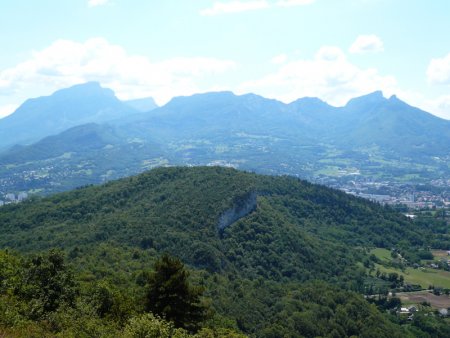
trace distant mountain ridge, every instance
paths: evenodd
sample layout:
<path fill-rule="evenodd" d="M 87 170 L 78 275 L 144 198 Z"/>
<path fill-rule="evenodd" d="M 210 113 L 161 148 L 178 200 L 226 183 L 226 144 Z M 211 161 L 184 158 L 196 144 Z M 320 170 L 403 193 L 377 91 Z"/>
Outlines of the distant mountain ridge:
<path fill-rule="evenodd" d="M 87 83 L 60 90 L 49 96 L 41 97 L 27 100 L 12 114 L 0 120 L 0 133 L 2 136 L 0 140 L 0 149 L 17 144 L 29 144 L 47 136 L 53 135 L 75 126 L 87 123 L 102 123 L 117 118 L 139 113 L 139 111 L 124 103 L 115 97 L 114 92 L 110 89 L 102 88 L 98 82 L 89 82 Z"/>
<path fill-rule="evenodd" d="M 350 175 L 404 181 L 413 177 L 421 182 L 449 175 L 450 147 L 450 122 L 411 106 L 394 96 L 386 99 L 380 91 L 352 99 L 344 107 L 334 107 L 317 98 L 302 98 L 288 104 L 254 94 L 236 95 L 231 92 L 212 92 L 174 98 L 165 105 L 145 112 L 130 107 L 130 102 L 120 102 L 111 90 L 102 88 L 96 83 L 88 83 L 56 92 L 51 96 L 27 101 L 12 115 L 0 120 L 0 148 L 20 143 L 30 146 L 13 148 L 0 154 L 0 191 L 18 190 L 8 177 L 28 177 L 27 171 L 44 171 L 46 189 L 50 192 L 55 185 L 61 187 L 58 177 L 53 183 L 44 163 L 52 163 L 53 159 L 68 152 L 71 143 L 80 143 L 76 165 L 87 173 L 103 168 L 89 182 L 97 182 L 98 177 L 119 177 L 128 173 L 132 174 L 158 165 L 224 165 L 269 174 L 286 174 L 312 179 L 323 177 L 343 177 Z M 66 135 L 67 129 L 90 123 L 98 124 L 92 131 L 101 139 L 106 135 L 114 135 L 114 141 L 106 151 L 116 155 L 102 156 L 102 148 L 90 149 L 88 138 L 82 140 L 86 127 L 76 128 Z M 134 102 L 151 108 L 151 99 Z M 34 144 L 31 140 L 38 140 L 51 135 L 55 136 Z M 27 164 L 26 171 L 18 159 Z M 68 176 L 78 177 L 75 170 Z M 110 176 L 111 169 L 119 176 Z M 132 164 L 123 160 L 133 158 Z M 69 186 L 76 186 L 77 178 Z M 81 134 L 76 142 L 76 132 Z"/>
<path fill-rule="evenodd" d="M 122 138 L 118 136 L 113 128 L 107 125 L 100 125 L 92 123 L 78 126 L 69 129 L 57 135 L 49 136 L 31 145 L 26 146 L 16 145 L 6 152 L 0 157 L 0 164 L 12 163 L 19 164 L 25 161 L 30 161 L 43 160 L 60 156 L 66 153 L 76 151 L 87 151 L 96 149 L 100 149 L 108 145 L 112 146 L 123 142 Z"/>
<path fill-rule="evenodd" d="M 411 156 L 420 156 L 432 154 L 439 156 L 448 155 L 448 147 L 450 140 L 450 121 L 442 119 L 417 108 L 413 107 L 402 101 L 395 96 L 385 99 L 379 91 L 375 93 L 351 100 L 344 108 L 345 120 L 347 124 L 342 126 L 340 132 L 342 141 L 348 144 L 354 144 L 360 146 L 365 146 L 373 144 L 383 147 L 402 155 Z"/>
<path fill-rule="evenodd" d="M 127 128 L 145 127 L 152 133 L 157 134 L 164 139 L 173 140 L 184 137 L 205 138 L 209 140 L 233 138 L 233 133 L 254 133 L 282 139 L 288 139 L 298 145 L 327 144 L 345 150 L 358 150 L 376 147 L 387 154 L 400 157 L 418 157 L 429 158 L 433 156 L 448 156 L 450 143 L 450 121 L 442 119 L 417 108 L 413 107 L 393 96 L 388 99 L 384 98 L 381 92 L 377 91 L 351 100 L 344 107 L 334 107 L 316 98 L 303 98 L 288 104 L 251 94 L 237 96 L 230 92 L 223 92 L 199 94 L 188 97 L 175 98 L 164 106 L 154 110 L 143 119 Z"/>

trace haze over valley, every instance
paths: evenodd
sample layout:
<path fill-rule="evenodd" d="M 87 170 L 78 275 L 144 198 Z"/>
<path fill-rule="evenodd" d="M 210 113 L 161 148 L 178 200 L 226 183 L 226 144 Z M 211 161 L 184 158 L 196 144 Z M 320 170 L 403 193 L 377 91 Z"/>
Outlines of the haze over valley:
<path fill-rule="evenodd" d="M 49 96 L 28 100 L 13 113 L 0 121 L 0 129 L 5 136 L 0 145 L 4 149 L 0 156 L 0 186 L 4 195 L 21 192 L 46 194 L 70 189 L 87 184 L 95 184 L 137 173 L 158 166 L 189 165 L 220 165 L 267 174 L 290 175 L 342 189 L 371 198 L 383 195 L 385 200 L 393 202 L 416 202 L 408 197 L 420 190 L 428 192 L 427 205 L 444 205 L 448 200 L 448 182 L 441 179 L 449 175 L 447 148 L 450 144 L 450 122 L 411 106 L 395 97 L 385 98 L 380 90 L 351 100 L 343 107 L 334 107 L 317 98 L 300 98 L 288 104 L 253 94 L 236 95 L 231 92 L 213 92 L 175 98 L 162 107 L 150 106 L 150 109 L 137 109 L 127 101 L 121 102 L 110 89 L 102 88 L 98 83 L 90 82 L 58 91 Z"/>

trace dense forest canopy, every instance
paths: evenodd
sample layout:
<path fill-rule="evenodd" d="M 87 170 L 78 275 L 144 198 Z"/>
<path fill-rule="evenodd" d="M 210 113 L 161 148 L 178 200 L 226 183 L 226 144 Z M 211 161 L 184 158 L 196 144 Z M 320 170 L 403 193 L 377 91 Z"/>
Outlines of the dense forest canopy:
<path fill-rule="evenodd" d="M 431 229 L 421 227 L 395 211 L 341 192 L 289 177 L 263 176 L 220 167 L 157 168 L 143 174 L 98 186 L 91 186 L 41 199 L 33 199 L 24 203 L 0 208 L 0 248 L 21 252 L 25 257 L 4 250 L 0 267 L 2 274 L 2 312 L 13 302 L 20 304 L 34 298 L 39 300 L 35 310 L 16 308 L 17 316 L 26 323 L 38 323 L 35 329 L 47 332 L 71 332 L 88 320 L 97 321 L 107 331 L 109 326 L 122 333 L 131 322 L 144 325 L 174 325 L 194 332 L 201 328 L 232 335 L 237 332 L 264 337 L 277 337 L 281 332 L 288 337 L 338 336 L 389 337 L 415 335 L 416 325 L 401 326 L 354 292 L 363 292 L 368 279 L 367 270 L 373 263 L 368 251 L 374 247 L 401 247 L 405 256 L 428 246 L 436 238 Z M 183 326 L 171 317 L 168 323 L 158 317 L 138 317 L 147 312 L 158 316 L 157 295 L 146 292 L 156 280 L 152 271 L 158 271 L 158 259 L 164 252 L 177 257 L 188 266 L 191 272 L 188 282 L 202 289 L 202 304 L 208 304 L 208 314 L 200 326 Z M 67 293 L 53 295 L 58 299 L 44 306 L 41 299 L 48 299 L 46 292 L 37 290 L 36 263 L 42 271 L 37 274 L 43 277 L 58 266 L 63 275 L 54 274 L 56 286 L 62 283 Z M 58 316 L 68 316 L 58 328 L 48 324 L 51 316 Z M 16 327 L 12 319 L 1 323 L 5 328 Z M 233 213 L 230 224 L 223 225 L 220 220 Z M 56 247 L 63 250 L 58 257 L 52 249 Z M 86 311 L 95 312 L 90 318 Z"/>

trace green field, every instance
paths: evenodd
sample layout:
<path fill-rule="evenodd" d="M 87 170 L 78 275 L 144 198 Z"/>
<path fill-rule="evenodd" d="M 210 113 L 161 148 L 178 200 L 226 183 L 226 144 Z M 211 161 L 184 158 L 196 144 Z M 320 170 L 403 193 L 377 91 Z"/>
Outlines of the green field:
<path fill-rule="evenodd" d="M 390 250 L 385 249 L 381 248 L 375 248 L 370 251 L 370 253 L 375 255 L 378 259 L 384 262 L 388 262 L 392 260 L 391 254 Z"/>
<path fill-rule="evenodd" d="M 431 285 L 438 287 L 450 288 L 450 272 L 442 270 L 427 268 L 420 268 L 416 269 L 408 267 L 403 271 L 390 267 L 386 267 L 376 263 L 376 268 L 385 273 L 395 272 L 404 276 L 405 282 L 411 284 L 418 284 L 422 286 L 422 288 L 427 288 Z M 390 250 L 379 248 L 375 248 L 370 251 L 370 253 L 375 255 L 382 263 L 387 263 L 392 261 L 391 253 Z M 432 250 L 436 261 L 443 257 L 444 253 L 447 254 L 446 251 L 438 250 Z"/>
<path fill-rule="evenodd" d="M 403 275 L 406 283 L 415 284 L 420 284 L 423 288 L 427 288 L 431 285 L 437 287 L 450 288 L 450 272 L 442 270 L 433 269 L 425 268 L 420 268 L 416 269 L 409 267 L 404 270 L 404 272 L 398 269 L 391 268 L 387 268 L 376 263 L 376 267 L 382 272 L 388 273 L 393 272 Z"/>

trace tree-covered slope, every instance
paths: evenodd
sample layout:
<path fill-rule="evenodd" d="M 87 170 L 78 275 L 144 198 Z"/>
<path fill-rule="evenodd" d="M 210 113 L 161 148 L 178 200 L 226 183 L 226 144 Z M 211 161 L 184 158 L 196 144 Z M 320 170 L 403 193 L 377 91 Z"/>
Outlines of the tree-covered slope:
<path fill-rule="evenodd" d="M 89 123 L 71 128 L 57 135 L 49 136 L 44 138 L 38 142 L 31 145 L 25 146 L 17 145 L 0 155 L 0 165 L 16 164 L 17 165 L 28 162 L 42 160 L 49 160 L 63 155 L 66 153 L 74 153 L 72 152 L 86 153 L 97 150 L 101 150 L 105 147 L 125 143 L 123 139 L 117 135 L 117 133 L 111 126 L 105 125 L 100 125 L 93 123 Z"/>
<path fill-rule="evenodd" d="M 73 321 L 86 328 L 86 315 L 78 315 L 76 311 L 87 313 L 83 307 L 91 306 L 90 288 L 101 292 L 104 302 L 93 309 L 106 307 L 107 318 L 97 313 L 90 316 L 98 325 L 113 322 L 116 330 L 142 309 L 143 291 L 152 262 L 164 252 L 180 257 L 193 271 L 193 283 L 204 285 L 206 297 L 214 310 L 214 320 L 207 325 L 232 328 L 257 337 L 279 337 L 348 336 L 352 335 L 386 337 L 412 336 L 410 332 L 392 322 L 357 294 L 339 288 L 363 291 L 366 272 L 363 264 L 369 263 L 366 248 L 373 246 L 391 247 L 400 244 L 403 248 L 426 245 L 430 235 L 401 215 L 373 203 L 290 177 L 263 176 L 221 167 L 174 167 L 155 169 L 137 176 L 75 190 L 0 208 L 0 249 L 11 248 L 26 254 L 61 247 L 67 254 L 68 260 L 77 272 L 77 279 L 84 288 L 76 310 L 70 310 L 73 315 L 66 315 L 66 323 Z M 313 280 L 328 281 L 336 286 L 318 283 Z M 105 299 L 110 291 L 112 300 Z"/>
<path fill-rule="evenodd" d="M 144 249 L 153 248 L 158 252 L 167 251 L 180 257 L 191 265 L 217 271 L 238 269 L 245 276 L 261 276 L 275 279 L 290 278 L 301 280 L 318 277 L 329 278 L 337 277 L 355 265 L 358 251 L 354 247 L 375 246 L 391 247 L 402 240 L 420 246 L 427 238 L 426 234 L 405 218 L 379 206 L 334 190 L 310 184 L 294 178 L 262 176 L 219 167 L 198 167 L 194 168 L 163 168 L 96 187 L 89 187 L 18 205 L 3 207 L 0 212 L 1 247 L 10 247 L 26 252 L 40 250 L 58 246 L 68 250 L 93 248 L 103 242 Z M 247 203 L 253 193 L 257 195 L 257 208 L 249 208 L 249 214 L 223 229 L 219 228 L 219 219 L 227 210 Z"/>
<path fill-rule="evenodd" d="M 153 272 L 146 271 L 147 283 L 136 288 L 119 288 L 106 280 L 79 283 L 79 275 L 73 273 L 58 249 L 26 258 L 0 249 L 0 335 L 11 338 L 48 337 L 114 337 L 135 338 L 144 337 L 167 338 L 243 338 L 242 330 L 251 337 L 378 337 L 447 337 L 450 330 L 442 319 L 422 316 L 410 325 L 402 327 L 354 292 L 350 292 L 320 281 L 285 285 L 265 282 L 261 280 L 254 282 L 231 277 L 227 280 L 217 275 L 201 279 L 207 286 L 192 286 L 190 274 L 178 259 L 165 255 L 156 261 Z M 208 299 L 214 298 L 216 313 L 212 312 L 209 304 L 202 295 L 205 289 L 210 289 Z M 218 306 L 224 300 L 231 304 L 224 313 Z"/>
<path fill-rule="evenodd" d="M 144 143 L 137 139 L 130 139 L 123 135 L 118 128 L 105 124 L 90 123 L 71 128 L 57 135 L 49 136 L 34 144 L 25 146 L 17 145 L 5 152 L 0 154 L 0 191 L 23 191 L 38 192 L 43 195 L 60 191 L 64 191 L 88 184 L 96 184 L 126 176 L 131 175 L 158 164 L 162 164 L 164 153 L 157 143 L 150 141 Z"/>

